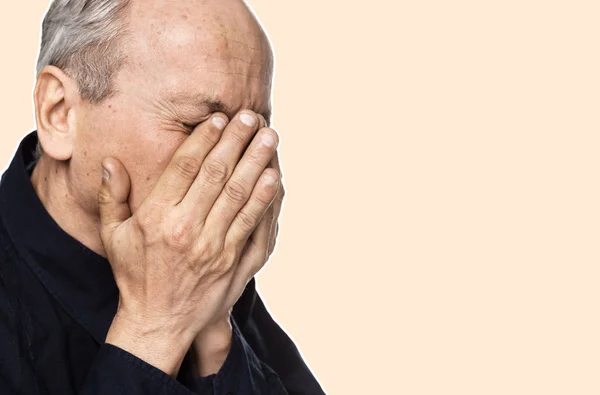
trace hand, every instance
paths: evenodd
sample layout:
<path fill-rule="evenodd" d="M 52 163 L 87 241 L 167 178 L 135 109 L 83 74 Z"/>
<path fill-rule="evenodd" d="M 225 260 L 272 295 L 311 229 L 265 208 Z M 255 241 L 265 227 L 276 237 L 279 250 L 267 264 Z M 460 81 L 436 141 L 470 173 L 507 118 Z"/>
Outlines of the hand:
<path fill-rule="evenodd" d="M 279 230 L 279 218 L 285 194 L 285 190 L 283 182 L 283 175 L 280 165 L 278 152 L 276 151 L 267 167 L 275 169 L 279 173 L 281 178 L 279 191 L 273 203 L 268 209 L 260 224 L 250 237 L 248 242 L 245 247 L 241 260 L 242 261 L 252 260 L 263 261 L 263 266 L 268 261 L 274 250 Z M 261 125 L 266 125 L 266 122 L 261 115 Z"/>
<path fill-rule="evenodd" d="M 117 158 L 106 158 L 102 164 L 110 172 L 110 181 L 104 179 L 99 195 L 101 222 L 101 237 L 120 292 L 119 307 L 106 341 L 124 349 L 175 376 L 185 354 L 196 335 L 222 318 L 238 299 L 247 283 L 264 265 L 252 260 L 241 261 L 242 252 L 251 233 L 255 230 L 278 193 L 280 176 L 276 170 L 266 168 L 276 151 L 278 136 L 272 129 L 264 128 L 256 133 L 260 118 L 251 111 L 243 111 L 222 130 L 228 119 L 224 114 L 216 114 L 200 125 L 179 148 L 154 188 L 133 216 L 127 203 L 130 181 L 127 172 Z M 264 143 L 266 136 L 272 136 L 274 144 L 269 146 Z"/>
<path fill-rule="evenodd" d="M 195 357 L 197 375 L 204 376 L 217 373 L 222 366 L 230 349 L 232 332 L 229 312 L 214 324 L 206 328 L 198 334 L 195 340 L 193 353 Z M 275 247 L 279 228 L 278 221 L 285 193 L 283 180 L 281 180 L 279 191 L 273 203 L 268 209 L 259 225 L 249 238 L 244 248 L 240 262 L 250 262 L 249 265 L 264 266 L 268 261 Z M 283 177 L 280 167 L 278 154 L 277 150 L 268 166 L 278 171 L 281 177 Z M 266 127 L 266 121 L 260 114 L 261 122 L 259 128 Z"/>

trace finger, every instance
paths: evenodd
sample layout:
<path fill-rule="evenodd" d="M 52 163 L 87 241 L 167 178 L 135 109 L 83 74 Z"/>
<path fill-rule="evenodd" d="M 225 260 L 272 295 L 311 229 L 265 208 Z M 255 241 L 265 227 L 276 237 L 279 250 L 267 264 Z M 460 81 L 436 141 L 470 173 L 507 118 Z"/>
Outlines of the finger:
<path fill-rule="evenodd" d="M 249 242 L 251 246 L 246 255 L 246 259 L 250 258 L 252 260 L 256 261 L 256 264 L 262 266 L 266 262 L 271 230 L 275 219 L 273 205 L 271 205 L 267 210 L 260 223 L 249 238 Z"/>
<path fill-rule="evenodd" d="M 271 243 L 269 249 L 269 256 L 271 256 L 275 248 L 279 231 L 279 225 L 278 221 L 274 221 L 274 231 L 273 229 L 274 234 L 271 235 Z"/>
<path fill-rule="evenodd" d="M 274 250 L 276 244 L 279 228 L 279 220 L 283 204 L 285 193 L 285 186 L 283 182 L 283 174 L 280 165 L 278 151 L 277 151 L 270 162 L 270 166 L 279 172 L 281 178 L 278 193 L 272 205 L 274 214 L 274 218 L 271 229 L 270 236 L 268 255 L 270 256 Z"/>
<path fill-rule="evenodd" d="M 283 182 L 283 173 L 280 164 L 279 155 L 279 151 L 276 151 L 271 160 L 268 167 L 272 168 L 278 171 L 280 175 L 280 185 L 279 189 L 278 194 L 274 203 L 273 204 L 275 208 L 275 218 L 279 218 L 283 202 L 285 195 L 285 186 Z"/>
<path fill-rule="evenodd" d="M 195 216 L 202 219 L 206 218 L 217 198 L 221 193 L 224 186 L 231 176 L 244 151 L 256 133 L 259 121 L 255 113 L 244 109 L 227 126 L 220 141 L 216 145 L 206 158 L 200 169 L 199 173 L 180 204 L 186 212 L 194 212 Z"/>
<path fill-rule="evenodd" d="M 261 175 L 270 161 L 276 149 L 278 142 L 278 136 L 272 129 L 264 128 L 255 137 L 242 158 L 214 204 L 206 219 L 206 226 L 223 238 L 226 234 L 234 218 L 248 200 Z"/>
<path fill-rule="evenodd" d="M 259 224 L 275 198 L 278 190 L 279 176 L 275 170 L 271 169 L 265 169 L 252 193 L 251 197 L 248 201 L 236 215 L 225 237 L 225 247 L 235 250 L 238 256 L 251 235 Z"/>
<path fill-rule="evenodd" d="M 280 164 L 279 157 L 279 153 L 280 152 L 276 151 L 271 160 L 269 166 L 270 167 L 278 171 L 280 175 L 280 184 L 277 197 L 273 204 L 275 209 L 275 218 L 278 219 L 280 214 L 283 202 L 285 195 L 285 186 L 283 182 L 283 173 Z"/>
<path fill-rule="evenodd" d="M 246 251 L 246 254 L 242 256 L 238 265 L 240 270 L 244 271 L 248 277 L 254 276 L 265 264 L 268 258 L 268 253 L 270 233 L 271 228 L 274 221 L 273 206 L 270 206 L 263 217 L 263 218 L 248 241 L 249 245 Z"/>
<path fill-rule="evenodd" d="M 283 173 L 281 167 L 279 155 L 279 151 L 277 151 L 272 158 L 269 164 L 269 165 L 280 173 L 280 177 L 283 181 Z"/>
<path fill-rule="evenodd" d="M 98 195 L 98 199 L 100 215 L 100 234 L 103 241 L 108 241 L 116 228 L 127 219 L 131 217 L 131 211 L 128 203 L 128 199 L 130 191 L 130 178 L 127 171 L 120 161 L 115 158 L 108 157 L 102 161 L 103 173 L 102 183 Z"/>
<path fill-rule="evenodd" d="M 232 289 L 243 289 L 249 280 L 259 272 L 265 265 L 268 259 L 267 252 L 270 234 L 271 225 L 274 220 L 272 206 L 267 211 L 244 247 L 241 257 L 232 280 Z"/>
<path fill-rule="evenodd" d="M 271 222 L 271 226 L 269 230 L 269 236 L 267 252 L 267 259 L 271 256 L 277 242 L 278 222 L 279 221 L 278 216 L 275 212 L 275 204 L 272 205 L 273 211 L 273 221 Z"/>
<path fill-rule="evenodd" d="M 215 113 L 209 119 L 197 126 L 193 132 L 176 151 L 167 167 L 158 180 L 150 195 L 152 200 L 176 205 L 182 200 L 190 188 L 196 178 L 205 159 L 214 147 L 219 141 L 228 121 L 227 115 L 220 113 Z"/>
<path fill-rule="evenodd" d="M 267 260 L 271 256 L 276 246 L 279 229 L 279 210 L 276 206 L 277 201 L 278 197 L 277 196 L 275 200 L 269 210 L 272 210 L 273 214 L 273 219 L 270 230 L 269 234 L 268 249 Z M 251 234 L 249 240 L 252 240 L 256 232 L 256 229 L 255 232 Z M 280 191 L 282 186 L 280 185 Z"/>
<path fill-rule="evenodd" d="M 257 115 L 259 119 L 259 130 L 263 128 L 268 127 L 267 123 L 265 119 L 261 114 L 257 114 Z"/>
<path fill-rule="evenodd" d="M 277 150 L 273 156 L 271 160 L 267 166 L 267 168 L 273 168 L 279 172 L 280 174 L 280 178 L 282 177 L 282 173 L 280 168 L 279 159 L 279 151 Z M 257 115 L 261 118 L 262 123 L 266 125 L 267 123 L 264 117 L 260 114 Z M 283 189 L 283 185 L 280 185 L 279 194 L 284 193 Z"/>

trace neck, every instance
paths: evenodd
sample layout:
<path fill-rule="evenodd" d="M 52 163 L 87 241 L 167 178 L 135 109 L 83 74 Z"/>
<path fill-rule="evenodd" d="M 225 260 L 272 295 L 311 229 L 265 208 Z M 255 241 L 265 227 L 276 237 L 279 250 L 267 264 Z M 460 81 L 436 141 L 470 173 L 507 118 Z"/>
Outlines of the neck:
<path fill-rule="evenodd" d="M 74 185 L 70 180 L 69 167 L 68 162 L 55 161 L 43 154 L 34 169 L 31 178 L 32 185 L 41 202 L 55 222 L 68 234 L 93 251 L 102 256 L 107 257 L 99 233 L 100 220 L 96 205 L 90 205 L 82 204 L 82 198 L 78 192 L 70 187 Z"/>

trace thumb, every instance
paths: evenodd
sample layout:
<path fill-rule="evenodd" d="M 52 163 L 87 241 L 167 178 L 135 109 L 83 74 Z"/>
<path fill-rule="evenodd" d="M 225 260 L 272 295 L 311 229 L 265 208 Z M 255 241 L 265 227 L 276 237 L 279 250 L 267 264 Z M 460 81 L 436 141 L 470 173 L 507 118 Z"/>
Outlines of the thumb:
<path fill-rule="evenodd" d="M 100 215 L 100 231 L 102 240 L 108 240 L 117 227 L 131 216 L 131 210 L 127 201 L 130 193 L 130 178 L 125 168 L 121 162 L 115 158 L 109 157 L 102 160 L 103 174 L 102 183 L 98 195 L 98 199 Z"/>

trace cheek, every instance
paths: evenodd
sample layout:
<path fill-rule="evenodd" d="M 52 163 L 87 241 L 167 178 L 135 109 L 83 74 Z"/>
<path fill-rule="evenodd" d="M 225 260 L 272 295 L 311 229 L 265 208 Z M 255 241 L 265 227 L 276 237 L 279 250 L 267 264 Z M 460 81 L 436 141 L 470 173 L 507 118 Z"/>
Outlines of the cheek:
<path fill-rule="evenodd" d="M 146 198 L 151 192 L 162 174 L 168 165 L 173 155 L 179 146 L 183 141 L 183 137 L 177 138 L 165 138 L 164 134 L 161 138 L 148 138 L 140 141 L 124 153 L 127 163 L 124 163 L 130 175 L 131 183 L 131 189 L 129 199 L 130 208 L 134 214 Z"/>
<path fill-rule="evenodd" d="M 109 102 L 104 106 L 97 110 L 87 118 L 81 136 L 79 144 L 79 151 L 83 161 L 87 161 L 87 169 L 85 173 L 94 173 L 94 184 L 98 189 L 101 181 L 101 162 L 104 157 L 109 156 L 116 158 L 123 164 L 129 175 L 131 184 L 129 202 L 132 212 L 136 211 L 151 191 L 177 149 L 185 140 L 186 134 L 166 131 L 155 121 L 156 117 L 152 114 L 146 114 L 128 103 L 121 103 Z"/>

